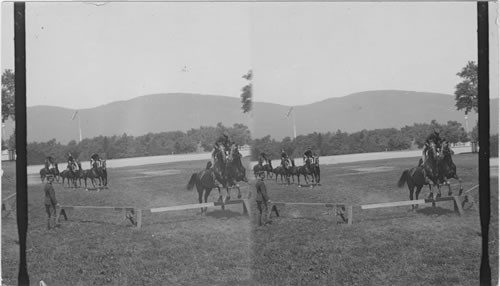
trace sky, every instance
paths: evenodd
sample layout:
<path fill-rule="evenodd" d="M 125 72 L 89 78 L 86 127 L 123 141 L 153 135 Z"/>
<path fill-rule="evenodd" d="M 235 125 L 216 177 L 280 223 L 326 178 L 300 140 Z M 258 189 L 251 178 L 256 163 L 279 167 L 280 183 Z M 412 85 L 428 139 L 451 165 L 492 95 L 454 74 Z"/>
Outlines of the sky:
<path fill-rule="evenodd" d="M 204 3 L 115 2 L 100 6 L 82 3 L 27 3 L 26 8 L 27 30 L 27 106 L 52 105 L 75 109 L 88 108 L 152 93 L 188 92 L 239 97 L 246 82 L 242 77 L 248 70 L 253 69 L 254 100 L 289 105 L 301 105 L 368 90 L 393 89 L 453 94 L 455 86 L 461 79 L 456 75 L 467 62 L 477 58 L 476 21 L 476 2 L 401 3 L 393 2 L 327 3 L 323 2 L 227 3 L 218 2 Z M 2 70 L 13 67 L 12 3 L 2 3 Z"/>

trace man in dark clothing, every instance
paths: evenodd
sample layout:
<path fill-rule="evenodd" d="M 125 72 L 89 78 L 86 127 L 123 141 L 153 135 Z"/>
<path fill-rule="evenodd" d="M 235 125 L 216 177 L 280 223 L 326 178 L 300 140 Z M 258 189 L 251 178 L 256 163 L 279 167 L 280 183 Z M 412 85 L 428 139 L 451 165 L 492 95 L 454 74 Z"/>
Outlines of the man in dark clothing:
<path fill-rule="evenodd" d="M 92 154 L 90 161 L 91 167 L 92 169 L 97 162 L 97 164 L 98 168 L 100 165 L 101 160 L 98 154 L 97 153 L 93 153 L 95 154 Z"/>
<path fill-rule="evenodd" d="M 55 165 L 54 166 L 54 161 L 52 156 L 46 156 L 45 164 L 45 168 L 48 170 L 50 170 L 51 167 L 52 169 Z"/>
<path fill-rule="evenodd" d="M 268 210 L 268 204 L 270 201 L 269 197 L 267 193 L 267 188 L 264 182 L 265 174 L 264 172 L 260 172 L 259 175 L 259 180 L 257 180 L 256 185 L 256 196 L 255 201 L 256 199 L 257 207 L 259 212 L 258 225 L 261 226 L 262 224 L 262 216 L 264 213 L 264 224 L 267 224 L 271 222 L 269 217 Z"/>
<path fill-rule="evenodd" d="M 260 153 L 259 161 L 259 165 L 262 166 L 265 164 L 263 163 L 267 163 L 268 160 L 266 155 L 263 151 L 262 153 Z"/>
<path fill-rule="evenodd" d="M 284 149 L 282 149 L 281 154 L 281 162 L 282 166 L 286 169 L 288 169 L 288 168 L 290 164 L 289 158 L 287 154 Z"/>
<path fill-rule="evenodd" d="M 46 212 L 48 216 L 47 227 L 49 231 L 51 228 L 51 218 L 53 214 L 55 221 L 56 213 L 56 209 L 59 205 L 57 202 L 55 195 L 55 192 L 52 184 L 55 176 L 49 175 L 45 178 L 47 178 L 47 182 L 44 187 L 45 199 L 45 206 Z M 54 221 L 54 228 L 56 222 Z"/>
<path fill-rule="evenodd" d="M 312 151 L 310 149 L 306 149 L 308 150 L 304 152 L 303 158 L 304 164 L 306 163 L 308 158 L 312 158 Z"/>
<path fill-rule="evenodd" d="M 444 139 L 440 137 L 439 130 L 435 128 L 434 132 L 427 136 L 422 153 L 422 158 L 419 162 L 419 166 L 423 165 L 425 163 L 427 156 L 427 152 L 429 147 L 431 143 L 434 143 L 438 152 L 441 150 L 441 144 L 443 143 Z"/>

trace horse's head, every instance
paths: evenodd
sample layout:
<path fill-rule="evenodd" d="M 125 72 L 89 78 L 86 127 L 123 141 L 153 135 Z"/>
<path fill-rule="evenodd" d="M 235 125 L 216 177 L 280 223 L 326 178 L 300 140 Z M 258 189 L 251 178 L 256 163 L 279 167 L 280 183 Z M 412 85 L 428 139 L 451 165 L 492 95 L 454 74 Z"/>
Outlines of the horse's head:
<path fill-rule="evenodd" d="M 290 159 L 292 167 L 295 167 L 295 164 L 294 159 Z"/>
<path fill-rule="evenodd" d="M 430 142 L 428 146 L 427 153 L 429 157 L 436 158 L 438 156 L 438 152 L 436 144 L 434 142 Z"/>
<path fill-rule="evenodd" d="M 443 158 L 451 157 L 454 153 L 452 149 L 450 147 L 448 142 L 446 140 L 442 145 L 441 151 Z"/>
<path fill-rule="evenodd" d="M 319 156 L 315 156 L 314 159 L 314 164 L 315 166 L 319 166 Z"/>
<path fill-rule="evenodd" d="M 102 160 L 102 164 L 101 162 L 102 166 L 102 167 L 105 171 L 106 169 L 106 160 Z"/>
<path fill-rule="evenodd" d="M 310 157 L 307 157 L 306 161 L 305 162 L 308 167 L 310 167 L 311 163 L 312 165 L 312 160 L 314 160 Z"/>

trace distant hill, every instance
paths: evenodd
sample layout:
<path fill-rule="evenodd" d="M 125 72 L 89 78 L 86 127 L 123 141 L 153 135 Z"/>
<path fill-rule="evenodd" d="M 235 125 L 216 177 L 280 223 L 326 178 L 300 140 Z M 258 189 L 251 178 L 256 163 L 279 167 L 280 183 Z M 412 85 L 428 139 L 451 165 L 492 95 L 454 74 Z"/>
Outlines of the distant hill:
<path fill-rule="evenodd" d="M 241 123 L 250 127 L 254 139 L 269 135 L 278 140 L 293 135 L 292 120 L 286 117 L 289 106 L 260 102 L 254 103 L 253 115 L 242 114 L 240 98 L 193 94 L 152 94 L 79 111 L 83 136 L 89 138 L 101 135 L 111 136 L 125 134 L 136 136 L 151 133 L 180 130 L 184 131 L 202 126 L 214 126 L 220 121 L 226 126 L 231 126 L 235 123 Z M 296 125 L 298 135 L 314 132 L 324 132 L 340 130 L 348 132 L 370 129 L 394 127 L 398 128 L 415 123 L 427 123 L 434 119 L 443 124 L 452 119 L 465 125 L 463 112 L 456 111 L 454 97 L 450 95 L 431 93 L 400 91 L 368 91 L 337 98 L 332 98 L 311 104 L 294 107 Z M 28 126 L 28 142 L 43 142 L 53 138 L 64 144 L 78 138 L 78 118 L 71 120 L 74 110 L 51 106 L 35 106 L 27 108 Z M 498 129 L 498 98 L 490 101 L 491 114 L 496 120 L 491 122 L 492 131 Z M 12 122 L 6 122 L 6 135 L 10 134 L 13 126 Z M 469 114 L 469 127 L 475 123 L 477 116 Z"/>

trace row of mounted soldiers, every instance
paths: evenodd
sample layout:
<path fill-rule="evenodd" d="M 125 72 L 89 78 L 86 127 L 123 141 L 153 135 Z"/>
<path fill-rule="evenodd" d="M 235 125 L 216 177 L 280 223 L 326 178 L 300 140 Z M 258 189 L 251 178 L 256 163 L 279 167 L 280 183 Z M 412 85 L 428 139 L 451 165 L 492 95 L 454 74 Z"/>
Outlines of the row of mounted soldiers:
<path fill-rule="evenodd" d="M 290 158 L 283 148 L 281 154 L 281 165 L 273 169 L 271 161 L 265 153 L 260 153 L 258 164 L 254 166 L 254 173 L 256 177 L 261 172 L 267 172 L 268 177 L 274 174 L 277 180 L 278 176 L 280 176 L 283 183 L 283 177 L 289 185 L 291 179 L 293 181 L 296 175 L 299 186 L 300 184 L 300 176 L 303 176 L 308 185 L 308 177 L 311 176 L 314 183 L 319 184 L 320 178 L 319 156 L 308 148 L 303 154 L 303 166 L 296 166 L 294 160 Z"/>
<path fill-rule="evenodd" d="M 96 152 L 91 156 L 90 161 L 91 169 L 83 170 L 81 162 L 73 157 L 71 153 L 68 153 L 67 158 L 67 165 L 66 169 L 59 173 L 58 165 L 52 156 L 47 156 L 45 160 L 45 167 L 40 170 L 40 176 L 43 183 L 46 176 L 50 174 L 55 177 L 57 181 L 59 181 L 59 177 L 62 178 L 62 185 L 66 179 L 69 186 L 71 182 L 75 188 L 77 186 L 77 181 L 82 186 L 81 180 L 83 179 L 85 183 L 85 187 L 87 187 L 87 179 L 90 179 L 94 188 L 95 188 L 95 180 L 98 180 L 100 186 L 107 186 L 107 179 L 106 160 L 103 160 Z"/>

